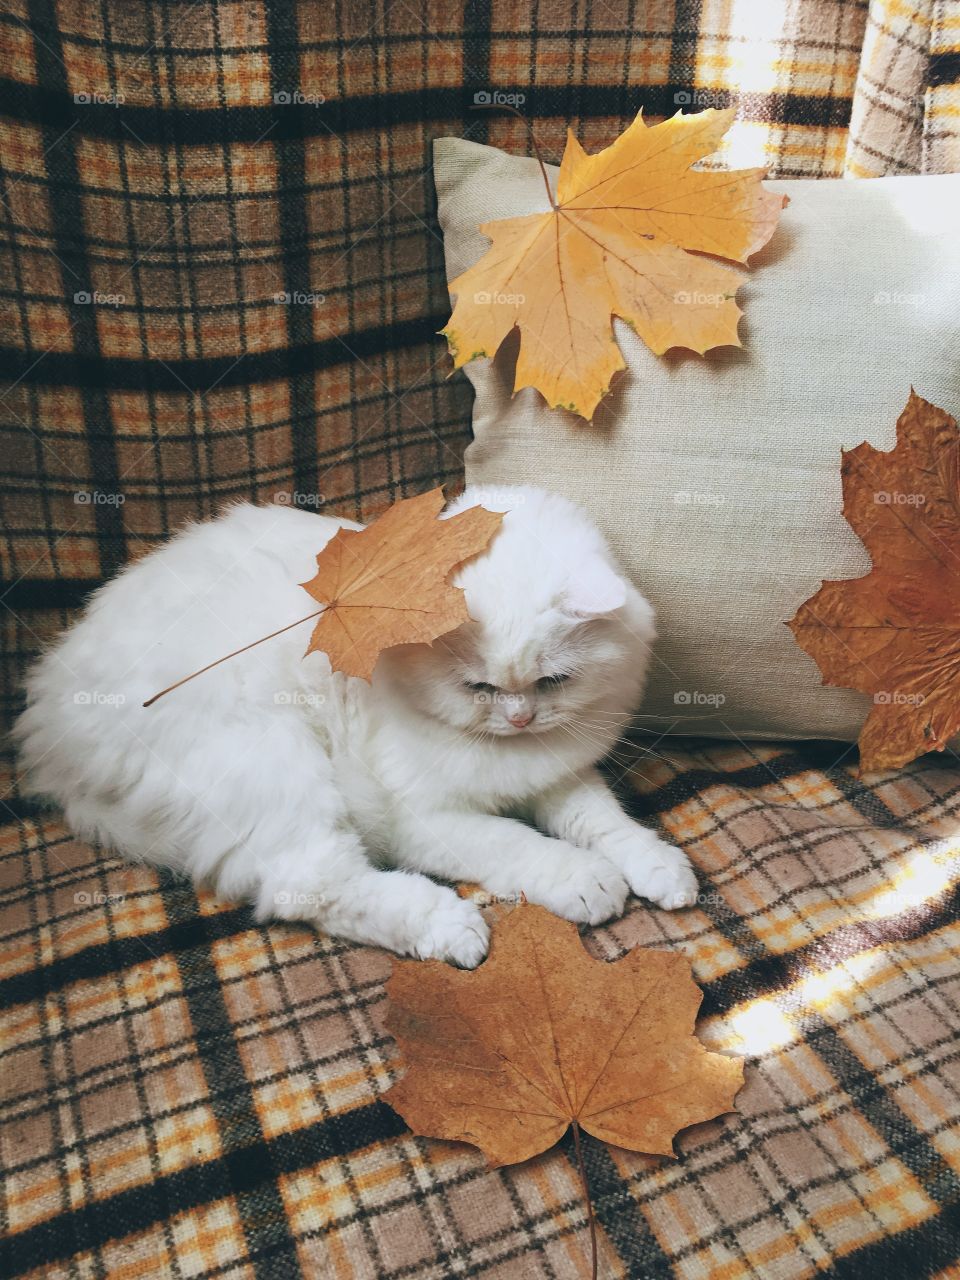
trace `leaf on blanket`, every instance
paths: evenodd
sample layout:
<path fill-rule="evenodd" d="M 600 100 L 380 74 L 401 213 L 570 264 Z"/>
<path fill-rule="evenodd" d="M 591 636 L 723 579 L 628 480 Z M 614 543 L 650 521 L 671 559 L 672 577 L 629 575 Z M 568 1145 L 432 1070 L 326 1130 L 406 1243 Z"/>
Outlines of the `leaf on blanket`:
<path fill-rule="evenodd" d="M 760 186 L 765 170 L 702 171 L 691 166 L 716 150 L 735 116 L 734 109 L 677 116 L 648 128 L 639 115 L 612 145 L 590 156 L 569 132 L 551 211 L 487 223 L 479 227 L 492 246 L 476 264 L 449 283 L 458 300 L 444 332 L 457 368 L 480 356 L 492 357 L 514 326 L 522 335 L 513 388 L 535 387 L 552 407 L 561 406 L 589 420 L 624 361 L 613 335 L 612 316 L 624 318 L 656 355 L 676 346 L 702 353 L 721 345 L 741 345 L 737 333 L 740 312 L 734 297 L 746 274 L 715 259 L 743 263 L 770 240 L 787 199 Z"/>
<path fill-rule="evenodd" d="M 856 580 L 826 581 L 788 623 L 797 641 L 817 662 L 825 684 L 848 687 L 872 694 L 874 703 L 859 737 L 861 772 L 903 765 L 930 749 L 942 749 L 960 728 L 960 439 L 955 418 L 911 391 L 909 400 L 898 421 L 896 446 L 885 452 L 865 442 L 842 454 L 843 515 L 869 551 L 873 566 L 868 574 Z"/>
<path fill-rule="evenodd" d="M 469 619 L 462 590 L 448 582 L 452 572 L 462 563 L 485 549 L 500 526 L 504 515 L 475 506 L 445 520 L 436 519 L 445 502 L 440 487 L 416 497 L 397 501 L 363 530 L 340 529 L 317 556 L 317 575 L 301 586 L 317 601 L 326 606 L 314 629 L 306 653 L 321 651 L 328 655 L 332 669 L 369 680 L 381 651 L 398 644 L 429 643 Z"/>
<path fill-rule="evenodd" d="M 490 956 L 476 971 L 460 971 L 437 961 L 396 961 L 388 986 L 390 1006 L 386 1026 L 398 1043 L 408 1072 L 383 1096 L 417 1134 L 470 1143 L 482 1149 L 492 1166 L 516 1163 L 539 1154 L 558 1141 L 569 1126 L 630 1150 L 673 1156 L 673 1138 L 681 1128 L 728 1112 L 743 1081 L 742 1062 L 708 1051 L 694 1035 L 694 1023 L 702 997 L 683 954 L 637 947 L 613 964 L 595 960 L 583 949 L 576 927 L 538 906 L 520 905 L 494 924 Z"/>

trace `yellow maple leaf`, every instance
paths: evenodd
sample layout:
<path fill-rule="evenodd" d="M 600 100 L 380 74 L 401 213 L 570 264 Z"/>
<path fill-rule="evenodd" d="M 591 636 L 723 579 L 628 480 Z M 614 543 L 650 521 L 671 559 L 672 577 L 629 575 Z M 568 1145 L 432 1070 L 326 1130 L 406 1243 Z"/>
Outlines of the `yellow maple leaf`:
<path fill-rule="evenodd" d="M 510 331 L 518 326 L 521 338 L 513 390 L 534 386 L 552 407 L 563 407 L 589 420 L 624 360 L 613 336 L 612 316 L 624 319 L 657 355 L 678 346 L 702 353 L 722 345 L 741 345 L 736 331 L 741 313 L 734 299 L 745 273 L 714 259 L 743 263 L 771 238 L 786 198 L 762 188 L 763 169 L 715 172 L 692 169 L 694 163 L 715 151 L 734 117 L 734 110 L 708 110 L 646 127 L 640 113 L 612 145 L 591 157 L 569 132 L 551 211 L 481 224 L 492 245 L 481 259 L 449 284 L 458 301 L 444 331 L 457 368 L 477 357 L 494 355 Z"/>

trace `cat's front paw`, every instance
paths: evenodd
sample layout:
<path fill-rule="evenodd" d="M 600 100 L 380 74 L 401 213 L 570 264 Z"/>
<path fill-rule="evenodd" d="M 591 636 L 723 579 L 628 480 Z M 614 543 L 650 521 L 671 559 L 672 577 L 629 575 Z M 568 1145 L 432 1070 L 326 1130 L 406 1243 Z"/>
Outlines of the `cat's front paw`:
<path fill-rule="evenodd" d="M 696 901 L 698 888 L 696 876 L 685 854 L 679 849 L 667 843 L 651 832 L 638 828 L 636 833 L 607 852 L 625 876 L 633 893 L 669 910 L 690 906 Z"/>
<path fill-rule="evenodd" d="M 524 887 L 524 893 L 528 900 L 543 906 L 557 915 L 576 923 L 595 925 L 622 914 L 629 889 L 625 878 L 614 864 L 606 858 L 591 858 L 582 851 L 574 849 L 568 856 L 553 858 Z"/>
<path fill-rule="evenodd" d="M 452 894 L 453 901 L 435 907 L 424 922 L 412 948 L 413 953 L 420 959 L 438 959 L 466 969 L 475 968 L 486 956 L 489 943 L 489 929 L 476 904 L 457 898 Z"/>

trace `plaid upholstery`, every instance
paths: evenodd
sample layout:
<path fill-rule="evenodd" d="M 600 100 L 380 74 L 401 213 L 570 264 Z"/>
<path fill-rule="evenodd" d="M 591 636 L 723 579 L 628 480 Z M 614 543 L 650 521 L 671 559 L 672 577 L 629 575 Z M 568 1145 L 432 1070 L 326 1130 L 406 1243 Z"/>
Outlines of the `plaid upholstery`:
<path fill-rule="evenodd" d="M 436 334 L 449 313 L 428 163 L 433 136 L 452 133 L 526 152 L 521 121 L 471 109 L 476 94 L 521 94 L 547 156 L 557 160 L 568 123 L 589 148 L 604 144 L 642 107 L 655 119 L 683 106 L 738 105 L 725 160 L 803 176 L 957 169 L 958 5 L 806 0 L 561 3 L 319 4 L 258 0 L 158 4 L 156 0 L 0 0 L 0 577 L 3 717 L 18 709 L 22 667 L 95 585 L 181 524 L 234 498 L 296 502 L 365 518 L 393 498 L 459 478 L 471 403 Z M 391 1047 L 380 1028 L 387 957 L 290 928 L 256 929 L 248 912 L 89 849 L 18 798 L 14 783 L 3 804 L 0 1128 L 4 1221 L 0 1274 L 42 1276 L 565 1277 L 583 1270 L 583 1207 L 567 1146 L 528 1166 L 489 1174 L 474 1152 L 414 1140 L 377 1098 L 391 1077 Z M 706 988 L 707 1038 L 752 1055 L 741 1115 L 692 1131 L 677 1165 L 591 1148 L 605 1264 L 614 1276 L 801 1276 L 830 1265 L 834 1274 L 956 1275 L 956 931 L 945 899 L 958 801 L 955 775 L 925 762 L 868 791 L 819 749 L 693 747 L 627 769 L 633 804 L 686 844 L 705 877 L 703 908 L 673 917 L 639 908 L 590 943 L 606 957 L 637 941 L 685 948 Z"/>
<path fill-rule="evenodd" d="M 0 701 L 5 720 L 16 707 L 22 667 L 93 587 L 190 517 L 209 515 L 228 499 L 289 500 L 364 518 L 396 497 L 459 478 L 471 407 L 465 378 L 447 379 L 448 357 L 436 333 L 449 315 L 429 167 L 432 137 L 452 133 L 527 152 L 526 127 L 511 115 L 472 110 L 476 94 L 519 94 L 548 156 L 557 160 L 568 123 L 589 148 L 605 144 L 642 106 L 651 117 L 707 105 L 738 105 L 725 159 L 766 165 L 777 176 L 955 166 L 957 0 L 925 0 L 937 21 L 897 2 L 866 7 L 841 0 L 766 0 L 761 8 L 718 0 L 604 1 L 587 12 L 564 4 L 325 5 L 201 0 L 167 9 L 151 0 L 0 1 L 0 495 L 3 652 Z M 884 74 L 900 108 L 888 123 L 870 103 Z M 902 88 L 902 60 L 875 49 L 888 27 L 913 60 Z"/>
<path fill-rule="evenodd" d="M 291 1276 L 445 1280 L 449 1276 L 559 1278 L 585 1274 L 585 1214 L 569 1143 L 528 1164 L 493 1172 L 472 1148 L 414 1138 L 379 1097 L 394 1077 L 395 1049 L 382 1029 L 388 956 L 289 926 L 255 927 L 249 910 L 196 895 L 187 884 L 92 852 L 45 818 L 12 830 L 2 859 L 3 995 L 0 1125 L 8 1234 L 0 1246 L 0 1274 L 7 1276 Z M 705 991 L 703 1039 L 749 1059 L 738 1114 L 696 1127 L 680 1138 L 677 1163 L 588 1143 L 605 1276 L 800 1278 L 828 1266 L 831 1275 L 917 1277 L 943 1273 L 958 1262 L 960 930 L 955 918 L 960 774 L 937 761 L 917 764 L 868 788 L 855 780 L 849 748 L 672 744 L 625 750 L 613 768 L 633 811 L 685 846 L 701 873 L 701 906 L 675 914 L 635 905 L 624 920 L 589 934 L 593 954 L 612 959 L 635 943 L 683 949 Z"/>
<path fill-rule="evenodd" d="M 876 176 L 887 173 L 954 172 L 960 167 L 960 7 L 955 0 L 870 0 L 866 29 L 851 118 L 844 172 L 850 176 Z"/>
<path fill-rule="evenodd" d="M 449 315 L 429 170 L 430 140 L 451 133 L 527 151 L 525 126 L 509 115 L 472 110 L 475 95 L 519 94 L 549 157 L 558 158 L 568 123 L 590 148 L 606 143 L 642 105 L 650 116 L 735 102 L 739 116 L 724 153 L 736 163 L 765 163 L 775 175 L 823 175 L 953 164 L 949 131 L 956 128 L 957 0 L 924 0 L 937 22 L 898 3 L 865 6 L 841 0 L 766 0 L 761 8 L 718 0 L 604 1 L 586 14 L 557 0 L 545 4 L 325 5 L 203 0 L 166 10 L 153 0 L 0 1 L 0 412 L 3 624 L 2 707 L 10 715 L 23 665 L 92 587 L 191 517 L 209 515 L 228 499 L 289 500 L 364 518 L 395 497 L 458 478 L 470 426 L 466 379 L 447 379 L 448 357 L 436 333 Z M 897 81 L 887 90 L 913 123 L 899 137 L 869 104 L 885 71 Z M 910 74 L 900 86 L 902 60 L 876 49 L 881 39 L 910 50 Z M 937 41 L 924 100 L 931 31 Z M 879 128 L 887 149 L 869 142 Z"/>
<path fill-rule="evenodd" d="M 925 81 L 923 152 L 922 167 L 929 172 L 956 172 L 960 167 L 960 8 L 956 0 L 935 0 L 931 15 L 930 38 L 930 60 Z"/>

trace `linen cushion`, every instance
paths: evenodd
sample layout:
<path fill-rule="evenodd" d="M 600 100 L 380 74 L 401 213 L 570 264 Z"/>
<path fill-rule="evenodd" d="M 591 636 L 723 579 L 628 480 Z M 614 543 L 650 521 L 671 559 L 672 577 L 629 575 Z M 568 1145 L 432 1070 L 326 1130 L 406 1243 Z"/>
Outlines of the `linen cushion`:
<path fill-rule="evenodd" d="M 564 411 L 552 411 L 530 387 L 512 397 L 516 331 L 493 360 L 478 360 L 465 367 L 476 393 L 472 442 L 466 453 L 467 482 L 492 487 L 525 482 L 560 492 L 582 503 L 602 528 L 630 576 L 657 608 L 659 640 L 643 714 L 646 728 L 729 737 L 855 739 L 870 705 L 863 693 L 821 686 L 818 669 L 783 625 L 826 578 L 854 578 L 870 570 L 869 556 L 841 515 L 840 450 L 865 440 L 889 449 L 910 388 L 956 414 L 960 409 L 960 356 L 955 306 L 960 282 L 960 174 L 851 181 L 779 180 L 768 185 L 791 196 L 773 240 L 751 263 L 753 270 L 740 293 L 742 349 L 729 347 L 701 356 L 678 350 L 656 358 L 621 320 L 614 325 L 627 365 L 590 424 Z M 477 224 L 548 208 L 537 162 L 463 140 L 444 138 L 434 143 L 435 175 L 449 281 L 475 262 L 488 244 Z M 905 502 L 909 496 L 877 493 L 876 502 Z"/>

